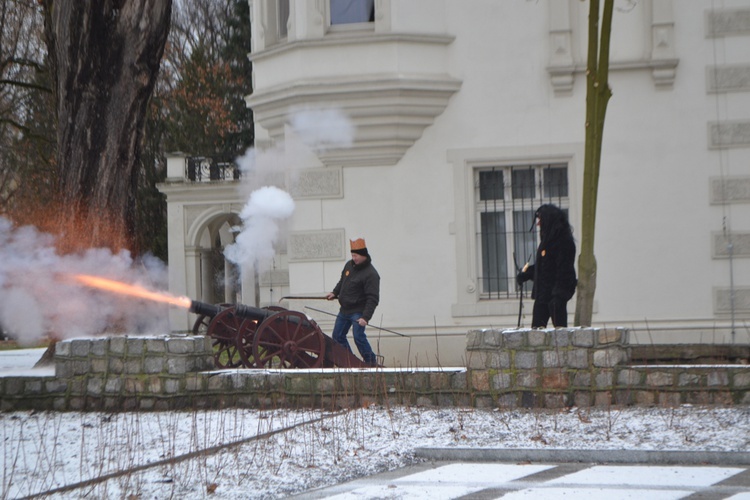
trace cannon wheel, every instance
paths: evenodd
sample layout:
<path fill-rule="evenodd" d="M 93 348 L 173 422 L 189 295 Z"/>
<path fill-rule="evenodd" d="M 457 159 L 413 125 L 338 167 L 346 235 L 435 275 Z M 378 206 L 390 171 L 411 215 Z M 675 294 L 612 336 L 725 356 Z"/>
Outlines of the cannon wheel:
<path fill-rule="evenodd" d="M 212 317 L 207 315 L 199 315 L 194 323 L 192 331 L 192 335 L 206 335 Z"/>
<path fill-rule="evenodd" d="M 274 368 L 317 368 L 323 366 L 325 351 L 325 339 L 323 334 L 314 322 L 301 313 L 294 311 L 284 310 L 275 313 L 260 324 L 253 340 L 253 354 L 257 367 Z"/>
<path fill-rule="evenodd" d="M 223 310 L 213 317 L 208 324 L 207 331 L 207 335 L 211 338 L 214 354 L 215 363 L 218 368 L 235 368 L 247 366 L 241 352 L 241 340 L 243 337 L 243 332 L 250 326 L 248 321 L 236 315 L 233 306 Z"/>
<path fill-rule="evenodd" d="M 247 319 L 240 325 L 239 344 L 239 354 L 245 367 L 250 368 L 263 366 L 256 363 L 253 348 L 254 341 L 258 328 L 258 321 L 254 319 Z M 286 311 L 286 309 L 276 306 L 271 306 L 264 308 L 273 312 Z"/>
<path fill-rule="evenodd" d="M 199 315 L 194 323 L 192 330 L 192 335 L 208 335 L 208 330 L 210 323 L 213 318 L 212 316 L 201 314 L 203 315 Z M 224 303 L 220 303 L 222 304 L 217 304 L 220 308 L 224 309 L 232 307 L 232 304 Z"/>

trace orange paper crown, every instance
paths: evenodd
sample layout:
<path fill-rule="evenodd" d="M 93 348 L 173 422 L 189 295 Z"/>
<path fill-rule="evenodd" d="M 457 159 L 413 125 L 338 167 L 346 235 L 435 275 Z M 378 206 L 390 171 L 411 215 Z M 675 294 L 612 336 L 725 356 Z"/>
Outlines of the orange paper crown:
<path fill-rule="evenodd" d="M 366 244 L 364 239 L 363 238 L 359 238 L 354 240 L 350 240 L 350 247 L 352 251 L 355 250 L 361 250 L 366 248 Z"/>

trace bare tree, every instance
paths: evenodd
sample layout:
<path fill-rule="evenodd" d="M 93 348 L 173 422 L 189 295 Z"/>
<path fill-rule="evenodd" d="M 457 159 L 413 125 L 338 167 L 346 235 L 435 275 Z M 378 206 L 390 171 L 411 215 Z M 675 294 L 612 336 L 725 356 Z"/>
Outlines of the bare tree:
<path fill-rule="evenodd" d="M 172 30 L 170 34 L 170 43 L 174 45 L 174 50 L 170 53 L 175 63 L 179 65 L 184 64 L 196 48 L 203 47 L 209 52 L 211 58 L 217 59 L 221 56 L 220 52 L 227 42 L 228 32 L 228 21 L 233 15 L 233 0 L 183 0 L 175 8 L 172 20 Z M 174 60 L 179 58 L 180 62 Z"/>
<path fill-rule="evenodd" d="M 40 178 L 49 173 L 49 131 L 44 128 L 49 123 L 43 119 L 49 115 L 49 110 L 43 110 L 44 102 L 50 91 L 47 79 L 44 57 L 46 53 L 43 37 L 43 20 L 41 9 L 35 0 L 0 0 L 0 213 L 8 214 L 25 209 L 20 207 L 19 198 L 41 193 L 40 188 L 47 184 Z"/>
<path fill-rule="evenodd" d="M 60 195 L 63 203 L 61 223 L 67 244 L 72 248 L 92 245 L 126 249 L 133 242 L 137 170 L 147 108 L 156 80 L 169 29 L 172 0 L 41 0 L 44 6 L 45 30 L 53 77 L 56 108 L 59 182 Z"/>
<path fill-rule="evenodd" d="M 169 150 L 222 158 L 228 160 L 242 154 L 253 141 L 252 115 L 243 98 L 251 92 L 251 65 L 246 55 L 250 50 L 248 3 L 244 0 L 183 0 L 175 9 L 169 41 L 169 46 L 165 54 L 165 67 L 169 69 L 161 74 L 160 85 L 168 86 L 168 99 L 164 104 L 164 112 L 170 122 L 165 146 Z"/>
<path fill-rule="evenodd" d="M 590 0 L 588 32 L 587 92 L 586 107 L 584 172 L 583 189 L 581 250 L 578 263 L 579 277 L 575 317 L 574 321 L 576 326 L 591 326 L 597 269 L 594 253 L 594 242 L 599 175 L 604 124 L 608 101 L 612 95 L 608 81 L 610 40 L 614 0 L 605 0 L 601 18 L 601 30 L 599 26 L 600 16 L 600 0 Z"/>

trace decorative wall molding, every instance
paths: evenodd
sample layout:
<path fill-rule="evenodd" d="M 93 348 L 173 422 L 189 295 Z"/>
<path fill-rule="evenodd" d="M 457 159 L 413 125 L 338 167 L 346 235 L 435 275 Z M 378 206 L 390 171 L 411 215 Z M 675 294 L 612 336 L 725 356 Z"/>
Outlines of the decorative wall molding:
<path fill-rule="evenodd" d="M 750 203 L 750 176 L 733 176 L 735 177 L 715 178 L 710 178 L 710 204 L 736 203 Z"/>
<path fill-rule="evenodd" d="M 745 8 L 741 9 L 732 9 L 706 10 L 706 32 L 708 37 L 717 37 L 739 35 L 750 35 L 750 9 Z"/>
<path fill-rule="evenodd" d="M 275 286 L 289 286 L 290 282 L 289 273 L 288 269 L 274 269 L 276 270 L 271 270 L 261 273 L 259 277 L 259 284 L 262 286 L 274 287 Z"/>
<path fill-rule="evenodd" d="M 195 221 L 207 210 L 215 208 L 213 205 L 193 205 L 184 207 L 185 229 L 193 227 Z"/>
<path fill-rule="evenodd" d="M 313 151 L 325 166 L 390 166 L 396 164 L 423 133 L 445 109 L 451 96 L 459 90 L 462 81 L 451 76 L 447 58 L 454 36 L 443 33 L 393 33 L 390 29 L 390 0 L 380 0 L 376 6 L 377 13 L 374 29 L 331 29 L 324 33 L 310 31 L 278 44 L 252 52 L 249 56 L 255 66 L 254 75 L 270 74 L 276 77 L 268 82 L 256 76 L 253 94 L 246 97 L 246 104 L 253 110 L 255 122 L 266 131 L 273 142 L 283 140 L 292 115 L 298 109 L 337 109 L 348 118 L 354 131 L 351 146 L 322 148 Z M 328 71 L 309 71 L 304 68 L 306 62 L 328 60 L 331 53 L 342 59 Z M 366 70 L 342 72 L 341 68 L 347 68 L 367 60 Z M 308 20 L 319 15 L 314 5 L 310 12 L 298 14 Z M 265 71 L 266 65 L 270 65 L 272 71 Z M 326 7 L 327 3 L 321 1 L 320 6 Z"/>
<path fill-rule="evenodd" d="M 294 177 L 290 182 L 290 193 L 294 199 L 308 199 L 343 198 L 343 173 L 341 167 L 329 167 L 327 168 L 321 168 L 300 170 L 295 172 Z"/>
<path fill-rule="evenodd" d="M 732 312 L 732 303 L 731 299 L 732 291 L 730 288 L 714 288 L 714 312 L 718 314 L 728 314 Z M 750 313 L 750 287 L 734 287 L 734 309 L 735 313 Z"/>
<path fill-rule="evenodd" d="M 732 232 L 727 236 L 731 237 L 732 253 L 733 258 L 746 258 L 750 257 L 750 232 Z M 715 259 L 729 258 L 729 241 L 726 235 L 721 232 L 714 232 L 712 235 L 712 257 Z"/>
<path fill-rule="evenodd" d="M 568 2 L 562 1 L 551 1 L 549 5 L 549 64 L 547 69 L 550 75 L 551 84 L 556 94 L 566 94 L 572 91 L 575 78 L 575 66 L 572 43 L 573 33 L 570 18 L 570 6 Z"/>
<path fill-rule="evenodd" d="M 422 134 L 445 109 L 451 96 L 459 90 L 462 81 L 443 75 L 423 75 L 381 74 L 377 75 L 359 75 L 347 78 L 333 76 L 312 80 L 296 79 L 285 84 L 266 90 L 259 90 L 246 98 L 247 103 L 253 110 L 256 121 L 267 130 L 273 139 L 283 139 L 285 125 L 289 122 L 290 116 L 295 109 L 325 105 L 333 109 L 338 109 L 348 117 L 355 129 L 352 146 L 341 148 L 326 148 L 315 152 L 321 162 L 328 166 L 390 166 L 396 164 Z"/>
<path fill-rule="evenodd" d="M 741 121 L 709 122 L 708 126 L 709 130 L 709 148 L 713 149 L 728 148 L 746 148 L 750 147 L 750 121 Z"/>
<path fill-rule="evenodd" d="M 651 52 L 650 61 L 653 81 L 656 88 L 672 86 L 676 75 L 677 59 L 674 41 L 674 20 L 672 0 L 652 0 L 651 5 Z"/>
<path fill-rule="evenodd" d="M 676 74 L 676 69 L 679 61 L 676 55 L 674 40 L 674 20 L 672 0 L 649 0 L 644 3 L 649 15 L 644 17 L 643 36 L 650 34 L 651 44 L 651 53 L 638 60 L 631 61 L 619 60 L 610 60 L 610 71 L 623 70 L 650 70 L 656 88 L 672 87 Z M 573 40 L 576 35 L 574 27 L 578 30 L 586 30 L 588 25 L 579 22 L 577 27 L 571 20 L 571 12 L 577 12 L 578 0 L 558 1 L 549 1 L 549 52 L 547 69 L 554 92 L 558 95 L 569 94 L 572 90 L 576 74 L 584 74 L 586 70 L 586 59 L 585 46 L 574 52 Z"/>
<path fill-rule="evenodd" d="M 734 65 L 710 66 L 706 68 L 707 89 L 709 93 L 732 92 L 750 91 L 750 64 L 744 64 L 742 65 Z"/>
<path fill-rule="evenodd" d="M 392 17 L 393 19 L 391 4 L 391 0 L 375 0 L 375 32 L 390 32 L 392 29 Z"/>
<path fill-rule="evenodd" d="M 303 231 L 293 232 L 289 235 L 288 242 L 288 254 L 290 262 L 321 261 L 342 261 L 346 259 L 345 248 L 345 229 L 335 229 L 333 230 L 309 231 Z"/>

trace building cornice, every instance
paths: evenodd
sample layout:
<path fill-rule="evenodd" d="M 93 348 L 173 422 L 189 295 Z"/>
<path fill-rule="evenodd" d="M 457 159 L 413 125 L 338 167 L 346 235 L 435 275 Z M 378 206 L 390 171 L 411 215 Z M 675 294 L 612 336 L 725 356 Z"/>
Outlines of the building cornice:
<path fill-rule="evenodd" d="M 252 108 L 256 122 L 266 129 L 273 140 L 283 138 L 285 125 L 296 110 L 325 107 L 339 109 L 347 116 L 356 130 L 353 143 L 350 147 L 316 151 L 321 162 L 326 165 L 363 166 L 392 165 L 398 162 L 405 153 L 421 136 L 423 132 L 446 107 L 450 98 L 461 87 L 461 81 L 446 75 L 424 75 L 379 74 L 344 77 L 330 77 L 297 80 L 256 93 L 246 98 L 247 105 Z"/>
<path fill-rule="evenodd" d="M 340 46 L 363 45 L 372 46 L 373 44 L 384 43 L 434 45 L 449 45 L 454 41 L 455 37 L 451 35 L 435 34 L 382 33 L 357 31 L 353 32 L 328 33 L 325 37 L 317 39 L 308 39 L 296 40 L 274 45 L 260 51 L 248 54 L 248 58 L 253 62 L 258 62 L 268 58 L 282 55 L 302 50 L 307 50 L 323 48 L 335 48 Z"/>

